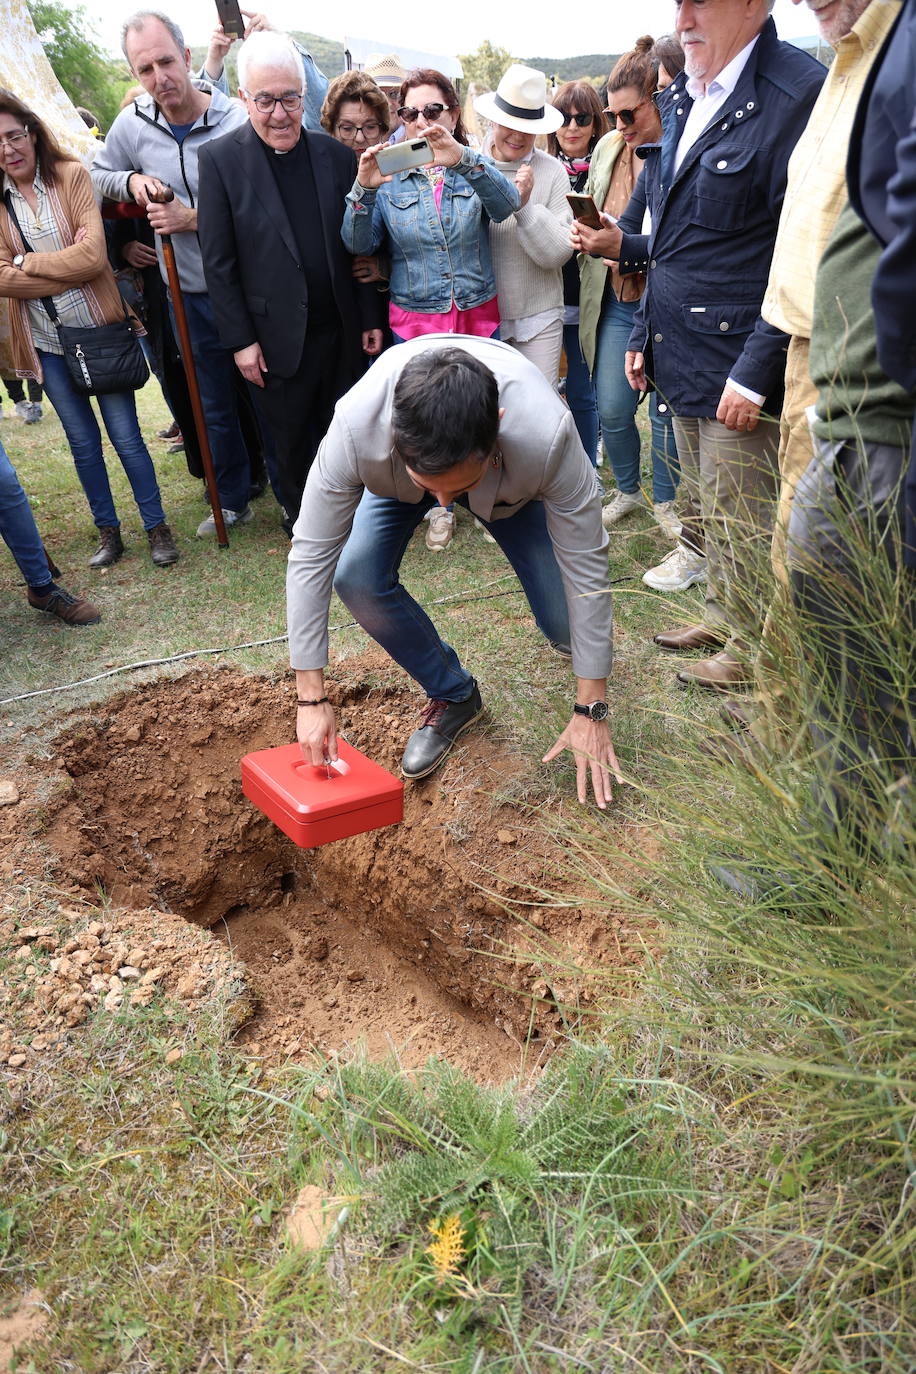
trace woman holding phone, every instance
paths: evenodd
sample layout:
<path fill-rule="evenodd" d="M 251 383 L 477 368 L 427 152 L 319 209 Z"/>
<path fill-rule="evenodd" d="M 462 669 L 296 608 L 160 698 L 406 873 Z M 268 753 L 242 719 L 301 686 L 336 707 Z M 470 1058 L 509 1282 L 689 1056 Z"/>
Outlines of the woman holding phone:
<path fill-rule="evenodd" d="M 603 440 L 618 487 L 601 515 L 606 528 L 645 504 L 640 485 L 640 436 L 634 419 L 640 395 L 629 386 L 624 369 L 624 358 L 638 304 L 645 285 L 643 274 L 621 275 L 617 268 L 605 266 L 601 256 L 611 256 L 617 238 L 610 229 L 594 229 L 575 219 L 570 240 L 580 255 L 580 343 L 595 384 Z M 595 147 L 585 188 L 601 211 L 616 219 L 625 212 L 642 168 L 635 148 L 661 138 L 661 121 L 653 98 L 656 85 L 657 66 L 652 56 L 653 38 L 645 36 L 617 62 L 609 77 L 606 115 L 613 128 Z M 652 514 L 667 537 L 675 541 L 680 531 L 674 508 L 676 456 L 670 411 L 664 398 L 653 392 L 650 401 L 653 471 Z"/>
<path fill-rule="evenodd" d="M 454 86 L 445 75 L 433 69 L 416 69 L 402 83 L 399 115 L 405 127 L 404 145 L 424 137 L 429 143 L 430 163 L 386 177 L 375 158 L 387 145 L 380 143 L 361 154 L 355 183 L 348 196 L 341 233 L 346 248 L 356 256 L 385 252 L 391 261 L 389 322 L 396 343 L 428 333 L 451 333 L 493 337 L 499 330 L 497 292 L 489 245 L 489 222 L 502 222 L 519 209 L 519 191 L 479 152 L 469 147 Z M 446 549 L 454 534 L 454 511 L 435 506 L 428 516 L 427 547 L 435 551 Z"/>

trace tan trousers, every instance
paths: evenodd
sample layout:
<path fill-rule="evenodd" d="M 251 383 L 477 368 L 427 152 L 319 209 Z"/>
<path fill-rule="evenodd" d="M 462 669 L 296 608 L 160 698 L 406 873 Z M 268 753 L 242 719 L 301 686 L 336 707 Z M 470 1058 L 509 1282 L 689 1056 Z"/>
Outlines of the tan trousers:
<path fill-rule="evenodd" d="M 769 558 L 778 485 L 777 457 L 780 435 L 775 421 L 762 419 L 751 433 L 732 431 L 714 419 L 674 417 L 674 432 L 688 508 L 700 512 L 708 569 L 704 621 L 709 627 L 728 626 L 735 647 L 745 647 L 745 640 L 757 638 L 769 598 Z"/>

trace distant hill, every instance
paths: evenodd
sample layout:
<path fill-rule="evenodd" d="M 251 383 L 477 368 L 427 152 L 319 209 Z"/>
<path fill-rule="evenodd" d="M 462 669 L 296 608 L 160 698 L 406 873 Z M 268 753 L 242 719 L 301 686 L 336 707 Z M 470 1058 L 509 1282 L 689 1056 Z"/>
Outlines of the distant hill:
<path fill-rule="evenodd" d="M 553 58 L 535 57 L 518 59 L 527 65 L 544 72 L 558 83 L 584 78 L 604 82 L 621 54 L 591 54 L 566 58 Z"/>
<path fill-rule="evenodd" d="M 312 55 L 321 71 L 329 77 L 336 76 L 345 70 L 345 60 L 343 44 L 311 33 L 299 31 L 292 31 L 292 36 Z M 235 95 L 237 88 L 235 54 L 238 46 L 233 44 L 227 63 L 230 92 Z M 200 70 L 206 55 L 206 45 L 191 48 L 193 71 Z"/>

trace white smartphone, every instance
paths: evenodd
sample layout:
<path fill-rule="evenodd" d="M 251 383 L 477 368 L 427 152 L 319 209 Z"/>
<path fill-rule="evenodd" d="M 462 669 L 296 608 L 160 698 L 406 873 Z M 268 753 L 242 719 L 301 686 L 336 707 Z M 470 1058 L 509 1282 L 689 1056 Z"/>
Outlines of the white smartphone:
<path fill-rule="evenodd" d="M 433 161 L 433 154 L 429 142 L 425 137 L 411 140 L 406 139 L 396 144 L 390 145 L 378 151 L 375 156 L 379 169 L 385 176 L 429 164 Z"/>

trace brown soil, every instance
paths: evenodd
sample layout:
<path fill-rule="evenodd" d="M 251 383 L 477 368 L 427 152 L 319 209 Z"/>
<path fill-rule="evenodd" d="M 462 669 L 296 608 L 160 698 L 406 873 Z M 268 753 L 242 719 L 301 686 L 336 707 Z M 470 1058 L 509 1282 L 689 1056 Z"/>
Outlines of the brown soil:
<path fill-rule="evenodd" d="M 174 933 L 184 920 L 206 928 L 248 969 L 258 1010 L 238 1036 L 251 1050 L 273 1057 L 336 1050 L 363 1040 L 374 1056 L 396 1047 L 409 1067 L 435 1054 L 488 1078 L 509 1076 L 549 1043 L 560 1026 L 593 1004 L 594 987 L 581 968 L 622 969 L 639 961 L 643 945 L 638 933 L 570 891 L 561 849 L 531 814 L 494 802 L 494 794 L 524 768 L 481 721 L 433 778 L 406 788 L 404 823 L 310 850 L 299 849 L 242 795 L 238 760 L 246 752 L 290 742 L 293 687 L 226 671 L 198 672 L 122 694 L 88 717 L 73 718 L 43 769 L 53 780 L 43 841 L 56 857 L 56 881 L 88 899 L 102 890 L 116 909 L 132 912 L 138 942 L 150 945 L 148 971 L 166 956 L 183 957 Z M 330 688 L 345 738 L 393 772 L 421 702 L 402 685 L 377 685 L 381 660 L 369 655 L 343 664 Z M 39 787 L 35 772 L 15 776 L 23 801 L 0 810 L 0 843 L 27 829 Z M 526 905 L 538 891 L 562 893 L 566 905 Z"/>

